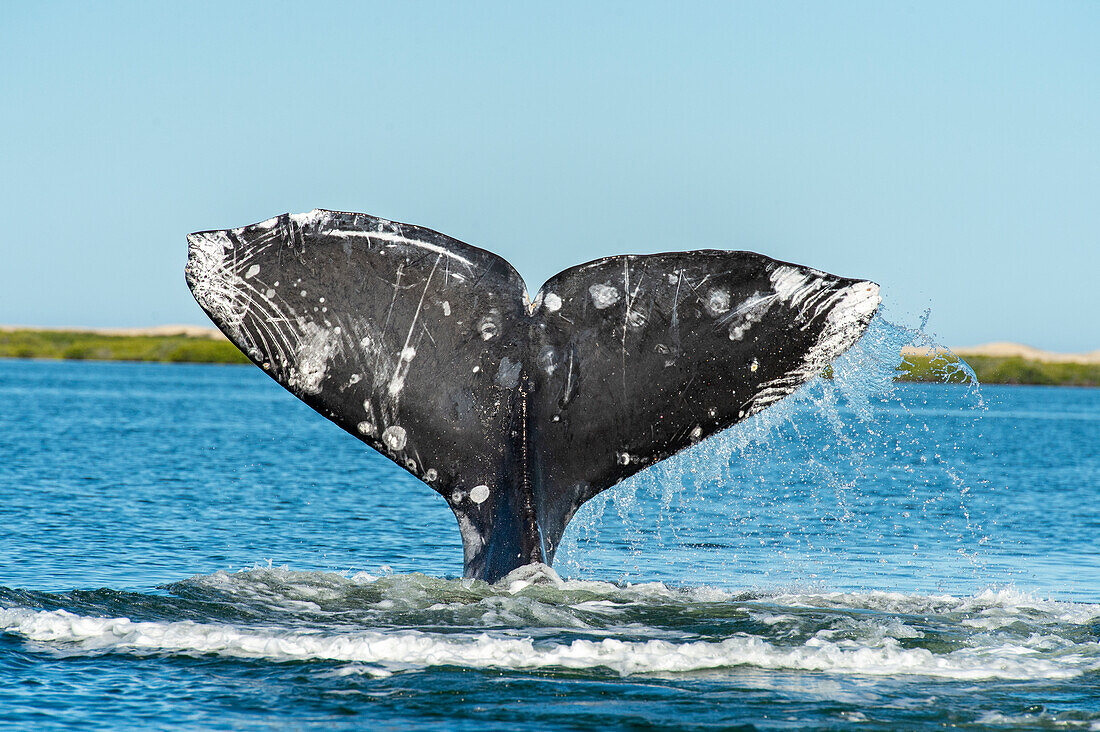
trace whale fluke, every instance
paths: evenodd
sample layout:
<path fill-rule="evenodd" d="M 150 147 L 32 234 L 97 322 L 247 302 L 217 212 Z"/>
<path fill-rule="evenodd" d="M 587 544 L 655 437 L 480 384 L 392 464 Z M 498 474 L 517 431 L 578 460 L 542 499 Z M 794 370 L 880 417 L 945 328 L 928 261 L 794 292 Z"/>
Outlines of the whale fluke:
<path fill-rule="evenodd" d="M 242 228 L 190 234 L 186 278 L 193 295 L 215 324 L 257 365 L 307 404 L 429 485 L 446 499 L 460 524 L 466 576 L 495 581 L 527 563 L 550 564 L 570 518 L 585 501 L 631 475 L 759 411 L 796 390 L 861 338 L 879 303 L 878 286 L 745 252 L 708 250 L 608 257 L 559 272 L 530 301 L 522 278 L 503 258 L 428 229 L 362 214 L 316 210 L 306 214 L 284 215 Z"/>

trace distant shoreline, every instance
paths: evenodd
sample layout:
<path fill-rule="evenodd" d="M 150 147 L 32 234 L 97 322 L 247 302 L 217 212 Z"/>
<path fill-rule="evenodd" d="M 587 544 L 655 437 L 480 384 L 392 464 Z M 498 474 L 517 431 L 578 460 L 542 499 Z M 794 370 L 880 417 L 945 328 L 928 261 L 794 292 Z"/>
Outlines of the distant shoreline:
<path fill-rule="evenodd" d="M 230 364 L 247 364 L 251 361 L 216 329 L 191 325 L 167 325 L 147 328 L 50 328 L 23 326 L 0 326 L 0 358 Z M 957 363 L 961 359 L 973 369 L 981 383 L 1100 387 L 1100 350 L 1081 354 L 1063 354 L 1043 351 L 1020 344 L 1002 342 L 967 348 L 951 349 L 905 348 L 898 378 L 903 381 L 961 383 L 968 380 Z"/>
<path fill-rule="evenodd" d="M 149 327 L 119 328 L 110 328 L 56 327 L 12 325 L 0 325 L 0 334 L 8 333 L 33 332 L 66 334 L 92 334 L 104 336 L 122 336 L 126 337 L 147 336 L 161 337 L 170 336 L 184 336 L 217 340 L 226 340 L 222 332 L 213 327 L 184 324 L 169 324 Z"/>
<path fill-rule="evenodd" d="M 73 329 L 0 326 L 0 358 L 24 358 L 58 360 L 125 361 L 183 363 L 240 364 L 250 363 L 243 353 L 219 332 L 211 328 L 185 325 L 170 325 L 150 328 L 110 329 Z"/>

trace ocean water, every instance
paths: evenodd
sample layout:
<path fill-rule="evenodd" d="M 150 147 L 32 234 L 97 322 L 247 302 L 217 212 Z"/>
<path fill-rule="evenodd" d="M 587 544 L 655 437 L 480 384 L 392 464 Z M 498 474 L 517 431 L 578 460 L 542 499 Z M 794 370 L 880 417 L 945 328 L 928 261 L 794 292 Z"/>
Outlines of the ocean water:
<path fill-rule="evenodd" d="M 863 343 L 836 365 L 836 379 L 816 382 L 775 408 L 608 492 L 588 504 L 573 522 L 554 569 L 528 567 L 496 586 L 461 579 L 461 550 L 456 523 L 439 496 L 320 417 L 250 366 L 0 361 L 0 728 L 638 729 L 1100 729 L 1100 389 L 891 384 L 900 332 L 878 322 Z"/>

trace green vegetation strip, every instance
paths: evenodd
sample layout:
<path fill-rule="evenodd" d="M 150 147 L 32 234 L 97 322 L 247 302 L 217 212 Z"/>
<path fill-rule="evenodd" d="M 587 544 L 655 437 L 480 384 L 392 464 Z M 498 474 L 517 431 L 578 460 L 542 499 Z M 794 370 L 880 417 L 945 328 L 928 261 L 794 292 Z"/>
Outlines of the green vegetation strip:
<path fill-rule="evenodd" d="M 92 332 L 19 330 L 0 333 L 0 357 L 20 358 L 129 361 L 183 362 L 233 364 L 248 363 L 248 359 L 229 341 L 183 335 L 163 336 L 122 336 L 104 335 Z"/>
<path fill-rule="evenodd" d="M 1019 384 L 1065 386 L 1100 386 L 1100 364 L 1053 363 L 1028 360 L 1018 357 L 966 356 L 965 361 L 974 372 L 981 384 Z M 929 382 L 966 383 L 970 378 L 956 357 L 934 356 L 907 356 L 899 368 L 899 379 L 904 381 Z"/>
<path fill-rule="evenodd" d="M 233 344 L 224 340 L 182 335 L 164 336 L 112 336 L 92 332 L 19 330 L 0 333 L 0 357 L 55 359 L 176 362 L 234 364 L 248 363 L 247 359 Z M 1006 358 L 971 355 L 964 360 L 973 370 L 982 384 L 1026 384 L 1072 386 L 1100 386 L 1100 364 L 1051 363 L 1026 360 L 1018 357 Z M 942 354 L 934 356 L 907 356 L 899 368 L 899 379 L 903 381 L 965 383 L 969 381 L 969 375 L 961 362 L 956 358 Z"/>

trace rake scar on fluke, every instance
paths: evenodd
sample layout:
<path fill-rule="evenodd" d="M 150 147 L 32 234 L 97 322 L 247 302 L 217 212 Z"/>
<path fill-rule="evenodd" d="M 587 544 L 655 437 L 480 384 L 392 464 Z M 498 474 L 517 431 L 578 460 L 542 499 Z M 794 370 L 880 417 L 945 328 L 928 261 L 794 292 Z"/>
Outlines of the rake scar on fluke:
<path fill-rule="evenodd" d="M 251 226 L 190 234 L 186 279 L 196 299 L 218 327 L 258 366 L 308 405 L 442 494 L 457 518 L 464 545 L 464 576 L 496 581 L 514 569 L 535 562 L 550 564 L 569 520 L 585 501 L 637 472 L 751 416 L 799 388 L 860 339 L 879 304 L 878 286 L 743 251 L 706 250 L 606 257 L 554 275 L 531 300 L 518 272 L 501 257 L 425 228 L 357 213 L 316 210 L 303 214 L 279 216 Z"/>

